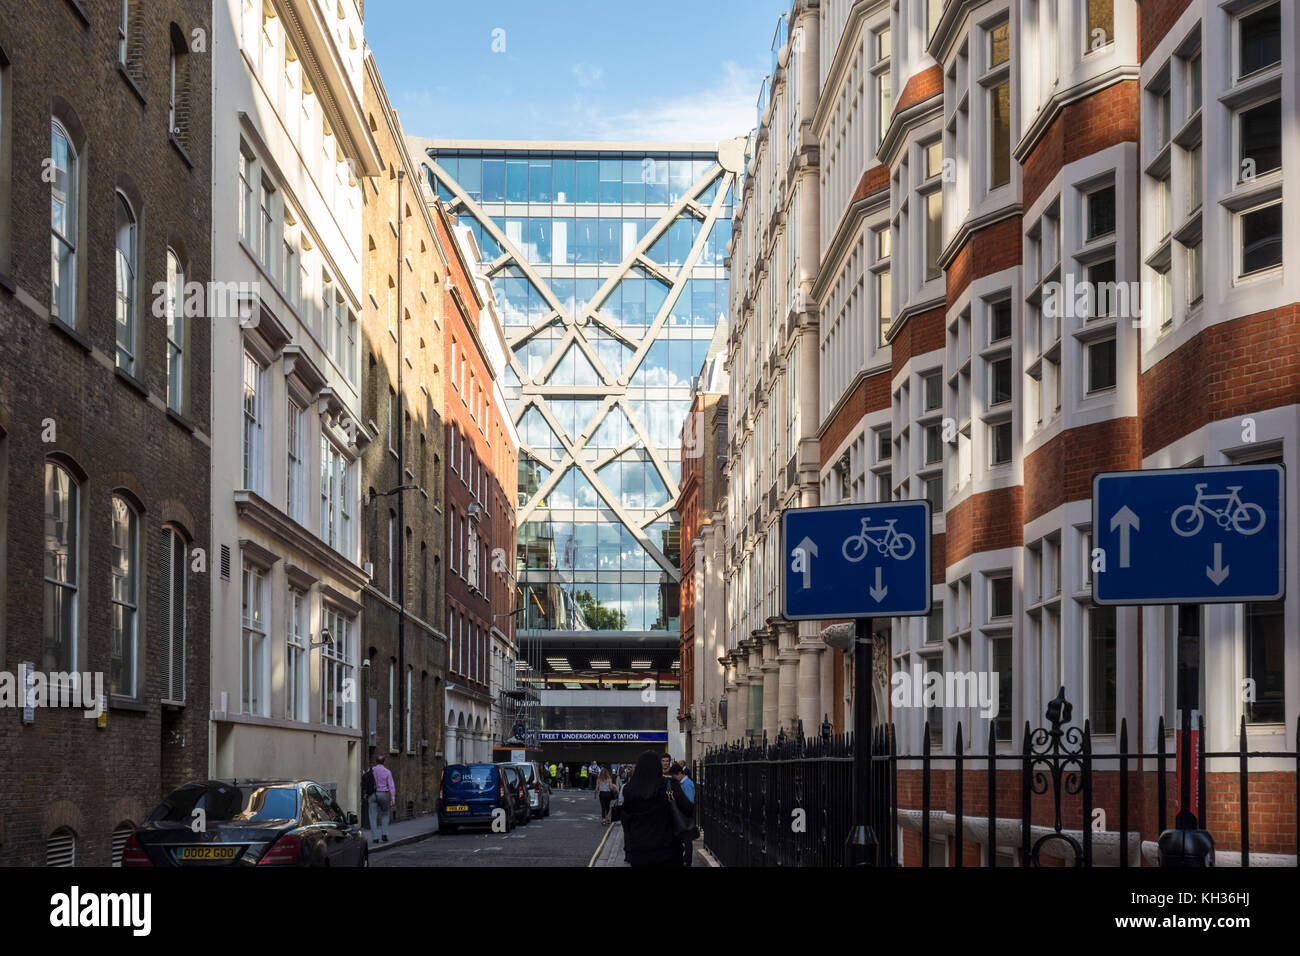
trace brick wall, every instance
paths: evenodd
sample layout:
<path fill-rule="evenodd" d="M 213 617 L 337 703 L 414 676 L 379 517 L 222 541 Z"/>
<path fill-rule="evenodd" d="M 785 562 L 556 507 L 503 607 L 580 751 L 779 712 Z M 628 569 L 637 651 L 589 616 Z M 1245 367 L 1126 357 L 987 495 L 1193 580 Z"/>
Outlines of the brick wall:
<path fill-rule="evenodd" d="M 441 774 L 447 653 L 446 640 L 434 632 L 445 630 L 443 516 L 445 505 L 442 353 L 442 297 L 447 267 L 438 249 L 433 224 L 421 193 L 418 169 L 408 167 L 398 142 L 400 129 L 371 70 L 367 70 L 363 105 L 383 163 L 381 174 L 363 183 L 367 201 L 362 215 L 367 258 L 362 306 L 363 362 L 363 419 L 377 423 L 378 437 L 364 449 L 361 461 L 361 490 L 381 494 L 403 485 L 417 484 L 420 489 L 376 498 L 363 509 L 362 550 L 375 573 L 363 596 L 365 657 L 371 661 L 362 698 L 376 700 L 377 722 L 371 727 L 366 703 L 359 708 L 365 749 L 360 765 L 368 769 L 383 752 L 396 786 L 395 820 L 433 810 Z M 399 494 L 403 507 L 401 532 L 409 542 L 402 569 L 405 591 L 389 595 L 390 569 L 396 577 L 400 547 L 390 561 L 387 537 L 389 515 L 398 510 Z M 401 348 L 389 329 L 386 286 L 400 278 Z M 411 740 L 405 740 L 405 692 L 402 679 L 411 682 Z M 398 429 L 389 427 L 409 415 L 410 421 L 402 436 L 402 464 L 397 457 Z M 389 666 L 396 663 L 399 680 L 390 695 Z M 389 405 L 400 391 L 403 406 L 390 414 Z M 402 246 L 389 223 L 396 225 L 401 210 Z M 397 170 L 406 172 L 399 191 Z M 403 352 L 410 364 L 398 366 Z"/>
<path fill-rule="evenodd" d="M 1021 546 L 1023 542 L 1024 486 L 1015 486 L 972 495 L 950 508 L 945 514 L 945 558 L 948 567 L 978 551 L 989 551 Z"/>
<path fill-rule="evenodd" d="M 1023 208 L 1030 208 L 1046 187 L 1065 165 L 1122 142 L 1136 142 L 1138 138 L 1139 88 L 1136 81 L 1123 81 L 1105 88 L 1083 99 L 1065 106 L 1048 127 L 1023 163 L 1022 182 Z"/>
<path fill-rule="evenodd" d="M 895 104 L 891 115 L 894 116 L 921 101 L 942 93 L 943 89 L 943 79 L 942 68 L 936 64 L 909 78 Z"/>
<path fill-rule="evenodd" d="M 1092 494 L 1092 477 L 1095 472 L 1136 469 L 1141 467 L 1140 431 L 1138 418 L 1109 419 L 1066 431 L 1056 436 L 1026 457 L 1024 467 L 1025 521 L 1031 521 L 1065 502 L 1090 499 Z"/>
<path fill-rule="evenodd" d="M 1142 426 L 1142 454 L 1146 456 L 1210 422 L 1245 416 L 1251 412 L 1300 403 L 1300 305 L 1293 304 L 1209 327 L 1139 377 L 1139 397 Z"/>
<path fill-rule="evenodd" d="M 153 315 L 153 284 L 165 280 L 169 244 L 186 260 L 186 280 L 205 283 L 210 279 L 210 57 L 193 56 L 189 73 L 193 91 L 188 156 L 172 146 L 167 127 L 169 24 L 211 32 L 211 5 L 192 0 L 166 0 L 136 5 L 130 22 L 145 56 L 131 81 L 116 66 L 118 4 L 112 0 L 82 0 L 87 21 L 67 2 L 34 3 L 0 0 L 0 45 L 9 61 L 12 175 L 0 188 L 10 215 L 11 290 L 0 282 L 0 511 L 3 622 L 0 626 L 0 669 L 15 674 L 22 661 L 43 668 L 43 561 L 44 465 L 47 455 L 62 456 L 81 479 L 79 588 L 85 671 L 108 674 L 111 655 L 111 497 L 121 488 L 138 508 L 140 691 L 134 700 L 111 698 L 106 728 L 72 710 L 38 709 L 30 726 L 9 710 L 0 727 L 0 865 L 42 865 L 48 836 L 60 825 L 75 830 L 77 864 L 109 865 L 112 829 L 121 822 L 138 823 L 166 792 L 181 782 L 207 776 L 208 748 L 210 579 L 217 556 L 210 551 L 210 335 L 202 318 L 189 323 L 184 416 L 167 413 L 165 320 Z M 51 108 L 56 103 L 82 148 L 79 323 L 77 332 L 66 333 L 50 322 L 50 188 L 39 176 L 50 150 Z M 181 528 L 191 548 L 201 548 L 205 568 L 187 574 L 185 707 L 163 708 L 164 602 L 162 540 L 168 525 Z M 119 187 L 129 193 L 141 226 L 137 294 L 137 369 L 133 379 L 115 372 L 114 202 Z"/>
<path fill-rule="evenodd" d="M 1138 0 L 1139 9 L 1140 53 L 1141 59 L 1144 63 L 1168 33 L 1178 19 L 1190 5 L 1190 0 Z"/>
<path fill-rule="evenodd" d="M 884 371 L 863 378 L 839 410 L 825 426 L 820 440 L 821 458 L 820 464 L 823 468 L 829 463 L 844 440 L 858 425 L 864 416 L 890 407 L 889 374 Z"/>
<path fill-rule="evenodd" d="M 956 253 L 946 269 L 946 296 L 949 303 L 955 302 L 974 280 L 1021 264 L 1022 252 L 1022 221 L 1019 215 L 993 224 L 972 234 Z"/>
<path fill-rule="evenodd" d="M 923 313 L 915 314 L 907 318 L 891 341 L 891 354 L 892 360 L 891 381 L 897 378 L 910 358 L 928 353 L 943 347 L 945 343 L 944 308 L 940 307 Z"/>

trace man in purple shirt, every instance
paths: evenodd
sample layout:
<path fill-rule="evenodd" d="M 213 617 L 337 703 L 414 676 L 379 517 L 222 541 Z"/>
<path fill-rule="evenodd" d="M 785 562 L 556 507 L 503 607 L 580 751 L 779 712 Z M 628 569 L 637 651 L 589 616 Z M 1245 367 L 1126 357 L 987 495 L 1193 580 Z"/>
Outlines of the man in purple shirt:
<path fill-rule="evenodd" d="M 372 769 L 375 785 L 375 792 L 371 795 L 370 818 L 372 833 L 382 833 L 382 842 L 389 842 L 388 827 L 391 807 L 395 802 L 395 788 L 392 774 L 384 765 L 386 756 L 381 753 L 376 756 L 377 763 Z M 374 836 L 374 842 L 380 842 L 380 836 Z"/>

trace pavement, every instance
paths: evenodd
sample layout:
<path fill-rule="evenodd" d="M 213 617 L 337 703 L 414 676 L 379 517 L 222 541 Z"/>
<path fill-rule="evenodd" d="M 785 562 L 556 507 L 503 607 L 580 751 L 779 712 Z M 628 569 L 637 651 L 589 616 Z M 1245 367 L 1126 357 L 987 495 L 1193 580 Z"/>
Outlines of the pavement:
<path fill-rule="evenodd" d="M 436 834 L 438 830 L 438 820 L 436 812 L 396 822 L 390 820 L 388 828 L 389 842 L 374 842 L 375 831 L 362 831 L 367 837 L 371 856 L 424 840 Z"/>
<path fill-rule="evenodd" d="M 612 866 L 619 867 L 627 867 L 624 857 L 624 834 L 621 824 L 612 824 L 589 866 L 596 867 Z M 702 841 L 695 841 L 693 847 L 694 852 L 692 865 L 698 867 L 716 867 L 720 865 L 716 860 L 703 846 Z"/>

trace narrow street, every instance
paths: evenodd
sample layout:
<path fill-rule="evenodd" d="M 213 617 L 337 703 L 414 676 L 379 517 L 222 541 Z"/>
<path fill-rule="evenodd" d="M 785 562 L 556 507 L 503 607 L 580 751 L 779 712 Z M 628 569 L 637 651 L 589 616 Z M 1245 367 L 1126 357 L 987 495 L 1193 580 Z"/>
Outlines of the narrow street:
<path fill-rule="evenodd" d="M 464 866 L 504 867 L 525 866 L 554 866 L 587 867 L 607 829 L 600 824 L 599 804 L 591 791 L 555 790 L 552 794 L 551 814 L 507 833 L 495 833 L 485 828 L 467 829 L 451 835 L 435 835 L 417 843 L 372 855 L 372 867 Z"/>

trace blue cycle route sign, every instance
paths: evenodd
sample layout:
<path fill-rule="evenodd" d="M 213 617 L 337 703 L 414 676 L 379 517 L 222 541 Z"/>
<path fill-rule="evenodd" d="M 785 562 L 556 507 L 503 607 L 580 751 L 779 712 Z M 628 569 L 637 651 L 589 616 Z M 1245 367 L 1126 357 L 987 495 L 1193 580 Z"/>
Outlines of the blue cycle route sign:
<path fill-rule="evenodd" d="M 853 618 L 884 616 L 919 616 L 929 614 L 931 593 L 930 506 L 924 499 L 785 510 L 782 516 L 782 559 L 783 563 L 782 614 L 787 620 Z"/>
<path fill-rule="evenodd" d="M 1104 551 L 1104 568 L 1093 572 L 1093 602 L 1100 605 L 1263 602 L 1285 597 L 1285 470 L 1279 464 L 1097 473 L 1093 480 L 1093 548 Z"/>

